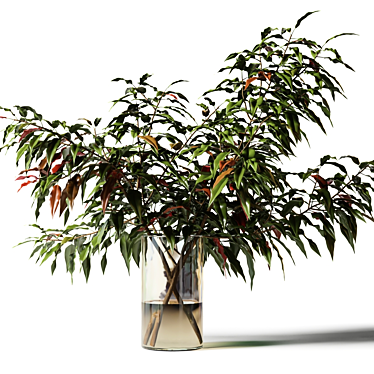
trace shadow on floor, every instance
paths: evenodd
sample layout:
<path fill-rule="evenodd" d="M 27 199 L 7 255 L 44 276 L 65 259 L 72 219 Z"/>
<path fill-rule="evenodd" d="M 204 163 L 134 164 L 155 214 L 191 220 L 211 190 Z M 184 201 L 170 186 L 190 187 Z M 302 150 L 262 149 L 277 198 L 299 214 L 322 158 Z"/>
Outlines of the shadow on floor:
<path fill-rule="evenodd" d="M 374 342 L 374 328 L 368 328 L 366 329 L 362 329 L 342 331 L 333 331 L 318 333 L 299 334 L 279 335 L 236 335 L 218 336 L 210 335 L 204 336 L 204 340 L 203 349 L 235 348 L 238 347 L 254 347 L 279 345 L 325 343 L 351 343 Z"/>

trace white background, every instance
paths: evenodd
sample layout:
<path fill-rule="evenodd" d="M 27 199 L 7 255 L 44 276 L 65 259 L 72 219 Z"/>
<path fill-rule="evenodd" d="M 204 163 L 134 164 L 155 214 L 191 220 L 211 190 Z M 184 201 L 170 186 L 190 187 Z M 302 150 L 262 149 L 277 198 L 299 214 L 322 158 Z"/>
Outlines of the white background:
<path fill-rule="evenodd" d="M 28 258 L 33 248 L 27 245 L 11 248 L 26 237 L 38 234 L 27 225 L 35 222 L 30 196 L 32 186 L 27 186 L 17 194 L 19 183 L 14 181 L 23 164 L 16 170 L 14 152 L 0 153 L 1 176 L 0 323 L 0 373 L 78 373 L 171 372 L 185 373 L 204 369 L 217 373 L 240 370 L 265 373 L 353 373 L 372 373 L 374 314 L 374 278 L 373 223 L 359 224 L 357 246 L 355 255 L 342 235 L 338 234 L 334 262 L 321 241 L 321 258 L 309 249 L 307 259 L 295 248 L 296 268 L 285 254 L 286 277 L 285 282 L 276 255 L 270 272 L 263 259 L 256 260 L 256 274 L 253 291 L 240 279 L 222 277 L 212 258 L 204 270 L 204 335 L 207 342 L 270 340 L 270 336 L 295 336 L 303 341 L 305 333 L 319 333 L 321 343 L 258 346 L 239 348 L 206 349 L 195 352 L 166 353 L 143 350 L 140 345 L 140 272 L 133 262 L 130 278 L 118 249 L 113 247 L 108 256 L 107 273 L 102 275 L 98 256 L 94 257 L 90 280 L 86 285 L 83 273 L 76 272 L 72 287 L 61 255 L 54 276 L 50 274 L 50 261 L 40 267 Z M 354 154 L 362 160 L 374 160 L 371 107 L 372 83 L 371 65 L 373 60 L 371 19 L 368 1 L 343 2 L 321 1 L 306 2 L 284 1 L 253 2 L 249 1 L 69 1 L 30 1 L 4 0 L 1 5 L 0 105 L 7 108 L 16 105 L 31 105 L 46 118 L 64 120 L 71 124 L 81 117 L 111 119 L 110 101 L 124 94 L 122 83 L 110 83 L 111 79 L 121 77 L 136 80 L 146 72 L 154 75 L 150 81 L 161 89 L 178 78 L 190 80 L 176 87 L 190 99 L 190 109 L 201 119 L 200 109 L 193 105 L 202 93 L 224 80 L 224 73 L 217 74 L 218 69 L 228 64 L 223 61 L 230 53 L 252 48 L 260 39 L 260 32 L 267 27 L 293 27 L 298 19 L 308 11 L 321 10 L 304 21 L 295 34 L 322 43 L 329 37 L 344 32 L 354 32 L 360 35 L 339 38 L 331 42 L 346 62 L 355 68 L 355 73 L 336 65 L 332 68 L 345 90 L 348 100 L 340 97 L 332 105 L 333 128 L 327 124 L 327 137 L 311 122 L 302 127 L 309 135 L 311 149 L 302 146 L 297 157 L 285 166 L 289 169 L 304 170 L 317 164 L 320 156 Z M 349 343 L 345 337 L 335 344 L 330 333 L 353 331 L 350 337 L 361 338 L 360 329 L 371 335 L 371 342 Z M 51 223 L 47 204 L 39 224 L 49 227 L 58 227 L 58 218 Z"/>

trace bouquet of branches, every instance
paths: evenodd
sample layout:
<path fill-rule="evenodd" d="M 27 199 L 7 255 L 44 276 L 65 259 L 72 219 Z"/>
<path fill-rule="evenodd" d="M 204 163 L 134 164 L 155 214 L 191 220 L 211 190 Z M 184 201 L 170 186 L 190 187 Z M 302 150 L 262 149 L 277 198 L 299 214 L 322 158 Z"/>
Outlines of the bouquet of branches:
<path fill-rule="evenodd" d="M 189 99 L 173 89 L 180 81 L 173 82 L 163 91 L 149 83 L 151 76 L 145 73 L 136 84 L 130 79 L 117 78 L 112 81 L 125 85 L 123 96 L 113 101 L 113 105 L 121 108 L 121 113 L 103 127 L 100 117 L 93 120 L 83 119 L 71 125 L 59 120 L 49 121 L 30 106 L 17 106 L 13 109 L 3 108 L 3 121 L 9 121 L 4 132 L 2 149 L 17 146 L 16 164 L 24 161 L 24 167 L 17 179 L 23 181 L 21 188 L 31 188 L 36 205 L 36 220 L 43 203 L 49 203 L 52 217 L 56 214 L 64 219 L 64 230 L 45 229 L 36 224 L 31 225 L 40 230 L 40 235 L 24 242 L 34 242 L 33 254 L 42 264 L 52 257 L 51 269 L 53 275 L 59 254 L 64 253 L 67 271 L 73 274 L 78 257 L 86 278 L 90 275 L 91 257 L 96 253 L 102 254 L 101 266 L 104 273 L 107 263 L 107 251 L 117 240 L 128 269 L 132 258 L 139 267 L 141 236 L 159 233 L 165 235 L 171 248 L 182 238 L 199 235 L 204 237 L 204 262 L 211 255 L 222 272 L 247 278 L 238 257 L 241 251 L 245 256 L 252 288 L 255 273 L 254 264 L 257 257 L 264 257 L 270 269 L 273 255 L 277 255 L 282 265 L 284 253 L 293 257 L 289 244 L 293 242 L 307 256 L 306 245 L 320 256 L 320 249 L 312 238 L 313 233 L 323 236 L 330 255 L 334 255 L 335 231 L 338 227 L 353 249 L 357 234 L 357 220 L 373 220 L 370 192 L 373 188 L 374 161 L 360 162 L 357 157 L 349 155 L 338 158 L 327 155 L 321 158 L 320 163 L 297 173 L 286 172 L 280 167 L 282 158 L 294 157 L 295 147 L 307 138 L 304 122 L 311 121 L 325 133 L 325 122 L 331 122 L 327 93 L 334 101 L 337 94 L 345 96 L 341 84 L 324 66 L 328 60 L 354 70 L 343 61 L 337 50 L 326 45 L 335 38 L 349 33 L 334 36 L 321 45 L 314 41 L 294 35 L 301 22 L 314 12 L 309 12 L 298 20 L 294 28 L 266 28 L 261 34 L 260 42 L 251 50 L 232 53 L 226 59 L 231 64 L 219 70 L 230 74 L 216 87 L 203 93 L 203 102 L 196 104 L 202 108 L 201 118 L 197 119 L 188 112 Z M 78 193 L 86 207 L 73 224 L 67 223 Z M 169 293 L 173 293 L 176 271 L 170 273 Z M 303 188 L 291 186 L 290 176 L 297 176 Z M 189 248 L 187 240 L 179 261 L 188 256 Z M 226 96 L 222 103 L 216 104 L 214 94 Z M 356 169 L 352 174 L 347 172 L 346 163 L 352 163 Z M 327 174 L 325 165 L 335 172 Z"/>

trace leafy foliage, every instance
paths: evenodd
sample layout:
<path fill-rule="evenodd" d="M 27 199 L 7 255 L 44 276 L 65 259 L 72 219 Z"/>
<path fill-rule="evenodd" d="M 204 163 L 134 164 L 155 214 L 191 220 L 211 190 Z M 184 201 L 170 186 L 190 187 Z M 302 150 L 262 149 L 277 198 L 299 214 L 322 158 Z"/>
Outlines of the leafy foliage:
<path fill-rule="evenodd" d="M 255 273 L 254 266 L 255 257 L 264 257 L 270 268 L 274 252 L 283 265 L 282 251 L 293 257 L 288 243 L 293 242 L 307 256 L 306 244 L 320 256 L 320 250 L 313 240 L 307 236 L 307 228 L 313 228 L 324 238 L 328 251 L 333 259 L 335 244 L 335 230 L 338 226 L 353 249 L 357 236 L 357 220 L 373 219 L 370 192 L 373 188 L 374 161 L 361 162 L 355 156 L 344 156 L 339 159 L 329 156 L 321 157 L 320 164 L 299 173 L 285 172 L 279 166 L 282 157 L 292 157 L 298 143 L 308 139 L 303 126 L 303 121 L 312 121 L 325 133 L 325 120 L 332 121 L 326 93 L 334 100 L 336 94 L 344 95 L 341 83 L 325 69 L 323 61 L 328 60 L 351 69 L 335 49 L 325 47 L 326 43 L 342 34 L 329 38 L 322 46 L 311 40 L 292 36 L 303 20 L 314 12 L 309 12 L 298 20 L 294 29 L 265 29 L 261 34 L 261 41 L 253 49 L 231 54 L 225 59 L 232 64 L 219 70 L 230 74 L 214 88 L 203 94 L 205 102 L 196 104 L 202 108 L 202 118 L 199 124 L 186 108 L 188 100 L 182 93 L 173 91 L 171 87 L 184 81 L 175 81 L 163 92 L 148 83 L 150 75 L 145 73 L 136 85 L 129 79 L 117 78 L 112 81 L 126 84 L 125 95 L 113 102 L 114 107 L 120 105 L 122 112 L 108 123 L 101 132 L 97 132 L 101 119 L 80 119 L 79 123 L 69 126 L 64 121 L 47 121 L 30 106 L 15 106 L 18 116 L 9 109 L 1 108 L 13 116 L 5 130 L 2 149 L 17 146 L 16 163 L 24 159 L 25 169 L 18 179 L 27 179 L 20 188 L 35 183 L 32 193 L 37 202 L 35 213 L 37 219 L 41 207 L 49 195 L 52 217 L 60 204 L 60 216 L 64 213 L 65 226 L 79 190 L 86 209 L 79 217 L 89 221 L 70 225 L 60 232 L 51 232 L 36 225 L 42 235 L 33 240 L 35 247 L 32 256 L 37 253 L 42 263 L 54 254 L 52 274 L 56 267 L 56 258 L 64 249 L 67 272 L 74 273 L 75 258 L 79 258 L 87 280 L 90 272 L 90 258 L 97 252 L 103 253 L 101 264 L 104 273 L 107 263 L 107 249 L 118 240 L 128 270 L 132 257 L 139 266 L 140 236 L 163 232 L 171 246 L 181 238 L 196 234 L 205 236 L 205 259 L 211 254 L 223 272 L 230 271 L 246 279 L 238 257 L 239 252 L 244 252 L 252 285 Z M 309 191 L 292 187 L 289 181 L 291 175 L 296 175 L 308 185 Z M 216 105 L 211 96 L 223 90 L 227 98 L 222 104 Z M 354 162 L 358 172 L 349 175 L 343 162 Z M 321 169 L 326 165 L 337 167 L 336 175 L 326 175 Z M 86 187 L 92 179 L 96 186 L 87 198 Z M 106 146 L 108 138 L 115 140 L 115 146 Z M 29 175 L 32 170 L 39 175 Z"/>

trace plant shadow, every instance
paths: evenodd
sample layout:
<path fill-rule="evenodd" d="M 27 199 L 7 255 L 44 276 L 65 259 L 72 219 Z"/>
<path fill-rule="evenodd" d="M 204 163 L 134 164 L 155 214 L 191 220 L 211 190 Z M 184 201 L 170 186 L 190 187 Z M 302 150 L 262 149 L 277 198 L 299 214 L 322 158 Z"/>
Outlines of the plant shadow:
<path fill-rule="evenodd" d="M 250 347 L 271 346 L 280 345 L 303 344 L 343 343 L 351 343 L 374 342 L 374 328 L 363 329 L 340 331 L 329 331 L 316 333 L 271 335 L 229 335 L 225 336 L 211 335 L 204 336 L 205 341 L 202 349 L 238 348 L 243 347 Z"/>

